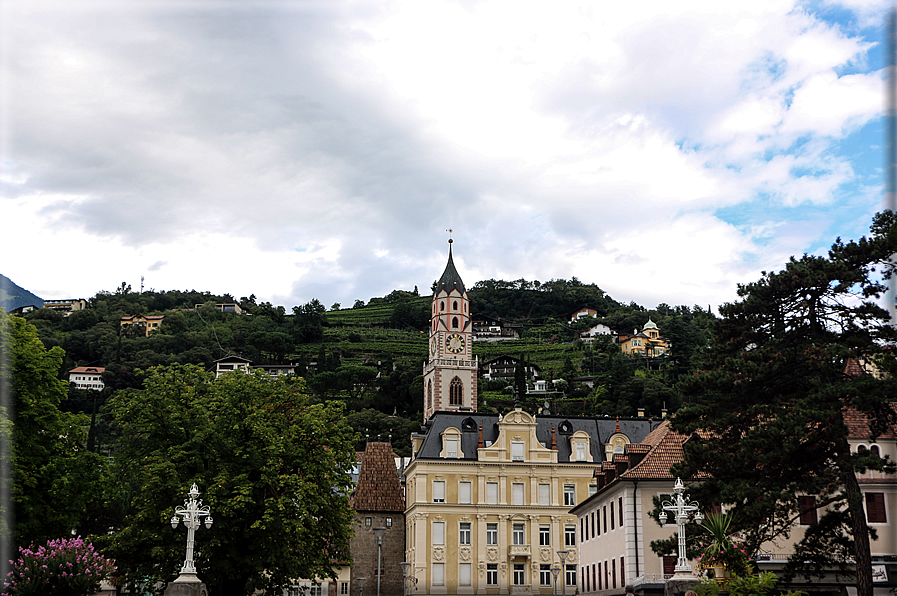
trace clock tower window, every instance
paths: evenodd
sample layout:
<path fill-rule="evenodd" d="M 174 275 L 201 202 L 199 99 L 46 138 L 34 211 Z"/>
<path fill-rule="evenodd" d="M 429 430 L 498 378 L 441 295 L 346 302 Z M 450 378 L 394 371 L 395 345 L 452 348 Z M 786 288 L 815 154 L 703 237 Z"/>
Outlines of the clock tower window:
<path fill-rule="evenodd" d="M 458 305 L 457 301 L 454 301 L 453 304 L 453 310 L 456 311 L 458 310 Z"/>
<path fill-rule="evenodd" d="M 455 376 L 452 380 L 450 384 L 450 405 L 455 405 L 459 406 L 462 405 L 463 391 L 463 385 L 459 377 Z"/>
<path fill-rule="evenodd" d="M 452 328 L 458 328 L 459 326 L 459 320 L 457 317 L 453 317 L 452 322 Z"/>

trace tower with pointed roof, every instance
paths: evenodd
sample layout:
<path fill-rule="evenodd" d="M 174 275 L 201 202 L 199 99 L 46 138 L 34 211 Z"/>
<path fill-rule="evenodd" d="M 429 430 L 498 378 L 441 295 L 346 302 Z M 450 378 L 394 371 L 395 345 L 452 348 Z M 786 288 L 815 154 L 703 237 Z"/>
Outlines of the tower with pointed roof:
<path fill-rule="evenodd" d="M 469 309 L 469 299 L 463 282 L 454 265 L 450 238 L 447 265 L 434 290 L 431 309 L 428 361 L 424 366 L 424 421 L 428 420 L 436 411 L 477 411 L 477 377 L 478 363 L 472 352 L 473 335 Z"/>

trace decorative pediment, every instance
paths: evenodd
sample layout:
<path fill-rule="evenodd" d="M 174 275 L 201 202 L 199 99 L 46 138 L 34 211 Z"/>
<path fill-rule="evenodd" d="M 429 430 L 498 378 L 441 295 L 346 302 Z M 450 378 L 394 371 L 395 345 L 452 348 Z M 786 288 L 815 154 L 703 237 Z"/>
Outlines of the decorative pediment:
<path fill-rule="evenodd" d="M 535 422 L 534 418 L 526 412 L 520 409 L 516 409 L 508 414 L 503 418 L 503 423 L 508 424 L 534 424 Z"/>

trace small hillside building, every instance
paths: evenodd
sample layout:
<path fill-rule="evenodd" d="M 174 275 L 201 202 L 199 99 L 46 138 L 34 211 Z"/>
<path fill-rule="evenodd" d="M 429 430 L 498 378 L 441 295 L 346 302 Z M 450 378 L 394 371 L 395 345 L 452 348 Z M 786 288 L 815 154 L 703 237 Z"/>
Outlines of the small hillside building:
<path fill-rule="evenodd" d="M 102 391 L 105 386 L 102 380 L 102 375 L 105 371 L 105 367 L 77 367 L 69 371 L 69 382 L 75 385 L 75 388 Z"/>
<path fill-rule="evenodd" d="M 641 331 L 635 329 L 631 335 L 620 334 L 618 340 L 622 353 L 632 356 L 639 356 L 651 358 L 656 357 L 663 357 L 669 353 L 671 346 L 670 342 L 661 336 L 657 325 L 650 319 L 643 327 Z"/>
<path fill-rule="evenodd" d="M 137 314 L 129 316 L 123 316 L 121 320 L 121 327 L 123 331 L 135 336 L 146 336 L 151 332 L 159 328 L 165 315 L 145 315 Z"/>

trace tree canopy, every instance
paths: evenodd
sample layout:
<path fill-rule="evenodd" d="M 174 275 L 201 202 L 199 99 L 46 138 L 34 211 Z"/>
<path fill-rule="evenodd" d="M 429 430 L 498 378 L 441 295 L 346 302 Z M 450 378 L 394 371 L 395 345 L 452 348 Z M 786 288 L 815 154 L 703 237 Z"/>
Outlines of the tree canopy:
<path fill-rule="evenodd" d="M 14 543 L 19 547 L 67 535 L 80 528 L 101 486 L 105 459 L 85 449 L 88 421 L 87 416 L 61 411 L 59 407 L 67 395 L 67 383 L 57 379 L 64 352 L 58 347 L 47 350 L 41 342 L 35 328 L 20 317 L 7 315 L 0 309 L 0 351 L 9 354 L 9 360 L 0 358 L 0 383 L 12 388 L 12 412 L 3 412 L 3 418 L 10 416 L 12 420 Z"/>
<path fill-rule="evenodd" d="M 196 563 L 200 576 L 209 584 L 212 595 L 243 595 L 259 589 L 267 594 L 278 593 L 294 579 L 335 577 L 334 565 L 345 559 L 349 544 L 351 515 L 348 505 L 355 436 L 345 421 L 341 403 L 316 404 L 307 396 L 303 379 L 280 378 L 275 382 L 261 374 L 232 373 L 219 378 L 192 365 L 174 365 L 147 370 L 142 389 L 118 393 L 108 404 L 123 432 L 115 465 L 119 481 L 108 498 L 123 503 L 124 514 L 119 527 L 104 540 L 106 553 L 114 558 L 127 581 L 146 585 L 174 579 L 183 560 L 184 536 L 168 527 L 168 518 L 195 481 L 216 522 L 211 529 L 197 531 Z"/>
<path fill-rule="evenodd" d="M 674 418 L 674 429 L 691 436 L 685 446 L 687 459 L 675 470 L 684 477 L 704 479 L 692 494 L 704 502 L 731 505 L 737 530 L 743 533 L 750 552 L 756 552 L 764 542 L 789 536 L 802 512 L 827 505 L 819 522 L 798 546 L 792 564 L 802 567 L 805 560 L 814 560 L 815 569 L 840 565 L 853 558 L 861 596 L 871 595 L 871 566 L 869 536 L 856 475 L 868 469 L 882 469 L 891 464 L 875 455 L 851 452 L 845 413 L 856 412 L 870 420 L 870 439 L 895 422 L 895 412 L 888 400 L 896 393 L 897 378 L 880 372 L 893 371 L 895 334 L 887 312 L 875 302 L 884 294 L 888 259 L 897 247 L 892 239 L 896 218 L 889 212 L 876 217 L 871 236 L 855 242 L 836 241 L 826 256 L 805 255 L 786 264 L 785 269 L 738 288 L 739 301 L 720 307 L 722 317 L 712 348 L 704 353 L 696 372 L 680 384 L 685 403 Z M 808 501 L 803 495 L 816 495 L 815 501 Z"/>

